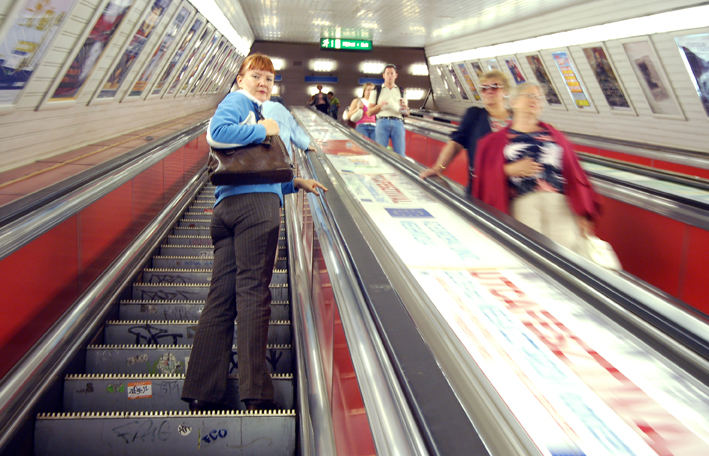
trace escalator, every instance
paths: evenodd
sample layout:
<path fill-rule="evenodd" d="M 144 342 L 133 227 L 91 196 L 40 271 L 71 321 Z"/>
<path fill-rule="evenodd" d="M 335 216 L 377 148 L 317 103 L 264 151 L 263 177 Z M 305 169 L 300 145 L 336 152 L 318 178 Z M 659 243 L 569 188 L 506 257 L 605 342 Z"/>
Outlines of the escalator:
<path fill-rule="evenodd" d="M 229 404 L 234 411 L 192 413 L 180 398 L 197 323 L 208 292 L 213 258 L 209 226 L 214 197 L 214 187 L 205 186 L 162 244 L 118 302 L 115 317 L 107 321 L 91 343 L 80 356 L 83 368 L 64 377 L 61 412 L 40 413 L 35 421 L 35 455 L 119 455 L 194 454 L 197 450 L 211 454 L 285 455 L 296 453 L 296 424 L 294 382 L 294 357 L 291 345 L 291 334 L 285 222 L 282 216 L 277 257 L 271 285 L 272 302 L 266 361 L 273 380 L 277 410 L 245 411 L 238 395 L 238 347 L 233 347 L 228 386 Z"/>

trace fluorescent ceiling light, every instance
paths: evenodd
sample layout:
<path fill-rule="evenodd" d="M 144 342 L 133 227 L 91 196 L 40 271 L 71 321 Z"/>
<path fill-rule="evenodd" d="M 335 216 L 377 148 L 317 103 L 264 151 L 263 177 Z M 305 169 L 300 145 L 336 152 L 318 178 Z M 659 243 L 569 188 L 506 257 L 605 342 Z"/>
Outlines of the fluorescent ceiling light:
<path fill-rule="evenodd" d="M 386 65 L 386 62 L 376 61 L 364 61 L 359 64 L 359 72 L 366 74 L 382 74 Z"/>
<path fill-rule="evenodd" d="M 270 57 L 271 60 L 274 66 L 275 71 L 280 71 L 284 69 L 285 67 L 285 59 L 277 57 Z"/>
<path fill-rule="evenodd" d="M 425 90 L 421 88 L 406 88 L 405 91 L 404 97 L 408 100 L 419 100 L 423 98 L 426 94 Z"/>
<path fill-rule="evenodd" d="M 428 76 L 429 73 L 427 65 L 424 63 L 416 63 L 410 65 L 408 70 L 409 74 L 416 76 Z"/>
<path fill-rule="evenodd" d="M 330 72 L 334 71 L 337 67 L 337 63 L 335 60 L 327 59 L 311 59 L 309 62 L 309 67 L 312 71 L 319 72 Z"/>
<path fill-rule="evenodd" d="M 271 95 L 278 96 L 280 93 L 280 87 L 278 84 L 274 84 L 272 90 Z"/>
<path fill-rule="evenodd" d="M 235 30 L 233 26 L 213 0 L 190 0 L 190 3 L 211 23 L 215 26 L 217 30 L 233 44 L 241 55 L 247 55 L 251 47 L 252 41 L 246 37 L 242 36 Z"/>
<path fill-rule="evenodd" d="M 709 5 L 695 7 L 662 13 L 568 31 L 511 42 L 434 56 L 429 59 L 430 64 L 440 64 L 535 51 L 545 49 L 557 48 L 594 42 L 614 40 L 636 36 L 655 34 L 702 27 L 706 27 L 709 14 Z"/>

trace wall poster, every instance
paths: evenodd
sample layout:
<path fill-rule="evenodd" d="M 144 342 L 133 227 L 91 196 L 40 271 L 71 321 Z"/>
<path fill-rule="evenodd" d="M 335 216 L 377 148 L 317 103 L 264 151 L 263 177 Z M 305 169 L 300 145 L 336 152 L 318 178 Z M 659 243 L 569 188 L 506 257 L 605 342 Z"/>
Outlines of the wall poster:
<path fill-rule="evenodd" d="M 193 40 L 197 38 L 197 34 L 202 26 L 203 22 L 200 18 L 196 18 L 192 25 L 180 44 L 177 50 L 164 70 L 159 80 L 153 88 L 152 90 L 152 94 L 158 94 L 161 92 L 172 72 L 179 62 L 189 45 L 192 44 Z"/>
<path fill-rule="evenodd" d="M 152 33 L 165 15 L 166 11 L 172 2 L 172 0 L 155 0 L 151 7 L 149 12 L 132 38 L 128 46 L 105 82 L 102 89 L 98 94 L 98 98 L 109 98 L 115 96 L 119 88 L 148 41 Z"/>
<path fill-rule="evenodd" d="M 498 62 L 495 58 L 491 58 L 484 61 L 484 66 L 486 67 L 486 71 L 500 70 L 500 67 Z"/>
<path fill-rule="evenodd" d="M 637 41 L 631 41 L 623 43 L 624 49 L 652 112 L 656 114 L 683 117 L 682 113 L 657 55 L 648 39 Z"/>
<path fill-rule="evenodd" d="M 516 84 L 518 85 L 526 82 L 526 79 L 522 72 L 521 68 L 517 60 L 513 55 L 509 57 L 504 57 L 503 60 L 513 79 Z"/>
<path fill-rule="evenodd" d="M 447 67 L 450 76 L 460 96 L 464 100 L 470 100 L 467 94 L 459 80 L 454 68 L 453 64 L 448 64 Z"/>
<path fill-rule="evenodd" d="M 182 67 L 170 85 L 168 91 L 167 89 L 167 94 L 173 94 L 176 90 L 181 81 L 184 77 L 187 71 L 190 67 L 198 52 L 200 52 L 202 47 L 207 45 L 207 38 L 212 31 L 210 27 L 207 27 L 202 34 L 199 39 L 195 44 L 188 58 L 184 62 Z"/>
<path fill-rule="evenodd" d="M 438 65 L 434 67 L 437 69 L 440 78 L 448 94 L 452 99 L 456 99 L 455 93 L 451 90 L 450 85 L 447 78 L 446 78 L 444 69 L 444 65 Z"/>
<path fill-rule="evenodd" d="M 47 48 L 76 0 L 26 0 L 11 26 L 7 30 L 0 42 L 0 104 L 13 104 L 33 73 Z"/>
<path fill-rule="evenodd" d="M 682 36 L 675 38 L 686 66 L 698 95 L 708 116 L 709 114 L 709 33 Z"/>
<path fill-rule="evenodd" d="M 605 98 L 612 110 L 632 111 L 632 108 L 623 90 L 604 48 L 600 46 L 594 46 L 582 48 L 583 51 L 604 95 Z"/>
<path fill-rule="evenodd" d="M 593 109 L 590 99 L 587 95 L 582 85 L 580 80 L 577 76 L 577 72 L 573 64 L 567 51 L 558 51 L 556 52 L 552 52 L 552 56 L 564 80 L 568 91 L 576 107 L 581 110 L 588 109 Z"/>
<path fill-rule="evenodd" d="M 527 55 L 526 59 L 537 81 L 542 88 L 544 92 L 547 103 L 552 106 L 564 106 L 554 86 L 553 85 L 540 56 L 536 54 L 531 55 Z"/>
<path fill-rule="evenodd" d="M 94 25 L 92 29 L 52 96 L 51 101 L 75 98 L 80 89 L 91 73 L 113 35 L 133 3 L 133 0 L 111 0 L 106 6 L 103 12 Z"/>
<path fill-rule="evenodd" d="M 215 32 L 207 44 L 205 44 L 204 51 L 199 53 L 196 58 L 196 60 L 189 77 L 184 80 L 177 93 L 183 95 L 187 94 L 188 87 L 194 82 L 196 74 L 202 67 L 206 58 L 212 54 L 217 43 L 220 39 L 222 35 L 218 32 Z"/>
<path fill-rule="evenodd" d="M 481 101 L 481 98 L 475 85 L 473 80 L 464 63 L 461 62 L 457 64 L 460 74 L 464 81 L 465 81 L 470 93 L 476 101 Z"/>
<path fill-rule="evenodd" d="M 145 89 L 153 74 L 157 69 L 161 61 L 176 38 L 180 33 L 191 13 L 189 9 L 183 6 L 180 9 L 162 40 L 160 44 L 155 50 L 152 55 L 149 62 L 138 79 L 134 84 L 128 96 L 140 96 Z"/>
<path fill-rule="evenodd" d="M 476 75 L 479 81 L 484 72 L 484 71 L 480 63 L 476 61 L 471 61 L 470 64 Z"/>

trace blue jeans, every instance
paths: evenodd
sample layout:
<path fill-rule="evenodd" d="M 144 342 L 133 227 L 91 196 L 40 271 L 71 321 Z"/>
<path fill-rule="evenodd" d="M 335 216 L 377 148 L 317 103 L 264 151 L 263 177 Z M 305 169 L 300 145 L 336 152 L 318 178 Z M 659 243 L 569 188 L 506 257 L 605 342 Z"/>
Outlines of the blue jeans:
<path fill-rule="evenodd" d="M 390 138 L 392 143 L 394 151 L 400 155 L 405 156 L 405 131 L 402 119 L 394 118 L 383 118 L 376 121 L 376 129 L 375 133 L 376 137 L 376 142 L 387 148 Z"/>
<path fill-rule="evenodd" d="M 372 140 L 376 141 L 375 130 L 375 126 L 370 124 L 360 124 L 356 125 L 355 130 L 364 136 Z"/>

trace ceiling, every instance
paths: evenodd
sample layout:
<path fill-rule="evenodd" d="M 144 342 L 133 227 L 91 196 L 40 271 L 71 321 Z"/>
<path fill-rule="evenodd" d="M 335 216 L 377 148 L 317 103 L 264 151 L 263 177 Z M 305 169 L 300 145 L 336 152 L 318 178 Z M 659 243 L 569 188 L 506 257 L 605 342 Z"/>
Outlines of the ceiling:
<path fill-rule="evenodd" d="M 466 35 L 584 2 L 584 0 L 239 0 L 246 18 L 255 36 L 255 40 L 315 43 L 322 37 L 367 38 L 372 39 L 375 46 L 414 47 L 420 48 L 438 42 Z"/>

